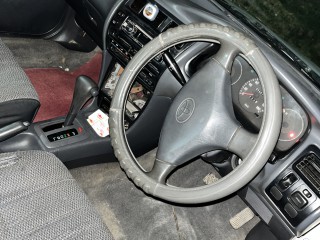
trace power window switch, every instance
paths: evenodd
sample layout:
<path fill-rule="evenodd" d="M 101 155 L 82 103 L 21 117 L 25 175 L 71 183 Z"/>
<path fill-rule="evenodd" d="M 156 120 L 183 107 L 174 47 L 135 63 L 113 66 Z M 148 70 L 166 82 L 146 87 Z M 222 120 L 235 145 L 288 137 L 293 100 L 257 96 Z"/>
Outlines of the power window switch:
<path fill-rule="evenodd" d="M 298 213 L 290 203 L 287 203 L 284 208 L 284 209 L 288 215 L 292 218 L 295 218 L 298 214 Z"/>
<path fill-rule="evenodd" d="M 302 194 L 302 193 L 297 191 L 292 194 L 290 200 L 291 198 L 292 203 L 299 209 L 301 209 L 305 207 L 308 203 L 308 202 Z"/>

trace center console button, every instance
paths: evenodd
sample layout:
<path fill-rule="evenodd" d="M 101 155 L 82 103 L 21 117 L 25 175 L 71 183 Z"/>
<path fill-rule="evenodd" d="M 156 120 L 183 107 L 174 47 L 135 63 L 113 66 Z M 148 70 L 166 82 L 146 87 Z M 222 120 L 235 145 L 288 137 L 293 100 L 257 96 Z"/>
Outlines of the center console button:
<path fill-rule="evenodd" d="M 291 200 L 298 209 L 302 209 L 304 207 L 308 204 L 308 202 L 302 194 L 303 193 L 296 191 L 298 192 L 296 192 L 292 194 L 290 200 L 291 198 Z"/>
<path fill-rule="evenodd" d="M 285 212 L 292 218 L 295 218 L 296 217 L 298 213 L 297 212 L 294 208 L 290 203 L 287 203 L 284 208 Z"/>
<path fill-rule="evenodd" d="M 278 201 L 284 196 L 282 194 L 276 186 L 273 186 L 270 190 L 270 192 L 274 198 Z"/>
<path fill-rule="evenodd" d="M 132 35 L 136 33 L 137 31 L 137 29 L 135 25 L 131 22 L 125 22 L 122 26 L 123 31 L 130 35 Z"/>
<path fill-rule="evenodd" d="M 119 11 L 118 14 L 118 16 L 124 18 L 126 16 L 125 13 L 124 13 L 121 11 Z"/>
<path fill-rule="evenodd" d="M 310 198 L 312 195 L 309 190 L 305 189 L 304 188 L 303 193 L 307 198 Z"/>

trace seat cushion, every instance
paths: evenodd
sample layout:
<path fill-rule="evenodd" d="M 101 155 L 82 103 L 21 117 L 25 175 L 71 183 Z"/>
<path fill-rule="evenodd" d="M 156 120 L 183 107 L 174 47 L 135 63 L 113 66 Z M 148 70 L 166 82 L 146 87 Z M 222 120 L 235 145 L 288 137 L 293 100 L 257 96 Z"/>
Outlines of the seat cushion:
<path fill-rule="evenodd" d="M 0 38 L 0 127 L 16 121 L 32 121 L 40 105 L 38 96 L 31 82 L 23 70 L 18 64 L 15 60 L 11 52 Z"/>
<path fill-rule="evenodd" d="M 0 240 L 23 239 L 38 240 L 51 239 L 93 239 L 97 240 L 104 239 L 113 239 L 111 234 L 94 209 L 85 194 L 80 188 L 62 162 L 52 154 L 41 151 L 29 151 L 25 152 L 5 153 L 0 154 Z"/>

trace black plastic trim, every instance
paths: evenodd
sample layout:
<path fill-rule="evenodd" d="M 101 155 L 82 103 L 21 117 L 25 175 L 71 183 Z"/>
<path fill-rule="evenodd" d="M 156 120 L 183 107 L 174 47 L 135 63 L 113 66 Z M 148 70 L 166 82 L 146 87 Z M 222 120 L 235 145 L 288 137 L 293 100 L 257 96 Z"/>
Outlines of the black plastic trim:
<path fill-rule="evenodd" d="M 40 106 L 40 102 L 34 99 L 17 99 L 15 100 L 8 101 L 1 103 L 0 104 L 0 127 L 2 127 L 11 123 L 19 121 L 23 122 L 27 122 L 31 123 L 33 120 Z"/>

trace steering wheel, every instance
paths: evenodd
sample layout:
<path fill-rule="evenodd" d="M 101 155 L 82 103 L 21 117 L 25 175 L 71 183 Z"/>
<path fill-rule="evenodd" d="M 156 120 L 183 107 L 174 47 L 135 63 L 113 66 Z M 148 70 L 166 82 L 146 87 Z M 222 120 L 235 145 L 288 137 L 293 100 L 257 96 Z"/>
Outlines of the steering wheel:
<path fill-rule="evenodd" d="M 265 165 L 273 150 L 279 136 L 282 118 L 282 105 L 279 84 L 271 66 L 254 42 L 241 33 L 230 28 L 214 24 L 201 23 L 181 26 L 167 31 L 150 42 L 139 51 L 129 63 L 122 74 L 113 96 L 110 111 L 110 134 L 115 154 L 128 177 L 146 193 L 161 199 L 177 203 L 192 204 L 210 202 L 227 196 L 243 187 L 253 179 Z M 168 112 L 161 131 L 155 162 L 151 172 L 145 172 L 136 160 L 131 151 L 127 141 L 123 124 L 126 101 L 131 86 L 142 68 L 153 58 L 174 45 L 191 41 L 214 42 L 220 42 L 220 49 L 201 69 L 196 72 L 177 94 Z M 259 134 L 253 134 L 243 128 L 237 120 L 233 111 L 230 74 L 234 58 L 240 53 L 254 68 L 260 79 L 264 94 L 264 116 Z M 230 173 L 212 184 L 193 188 L 184 188 L 167 185 L 165 180 L 176 168 L 204 153 L 216 150 L 227 150 L 239 156 L 244 161 Z"/>

